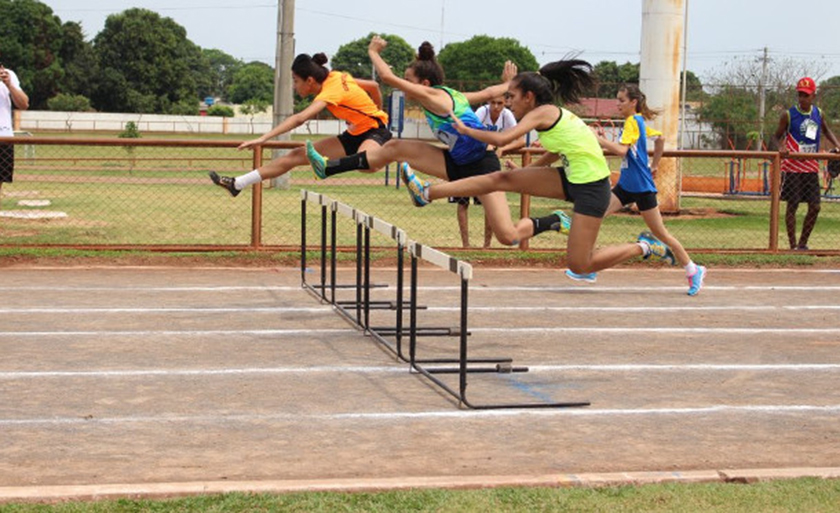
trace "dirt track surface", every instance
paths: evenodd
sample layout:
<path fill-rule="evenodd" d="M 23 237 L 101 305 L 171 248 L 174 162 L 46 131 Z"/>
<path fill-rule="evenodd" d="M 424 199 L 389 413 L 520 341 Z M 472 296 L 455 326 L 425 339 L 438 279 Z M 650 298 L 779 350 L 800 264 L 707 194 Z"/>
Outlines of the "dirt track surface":
<path fill-rule="evenodd" d="M 468 396 L 475 402 L 592 401 L 589 407 L 564 409 L 466 411 L 300 287 L 300 271 L 289 269 L 7 268 L 0 283 L 0 487 L 209 481 L 310 480 L 468 476 L 531 476 L 564 473 L 840 466 L 840 327 L 837 302 L 840 272 L 713 270 L 698 297 L 687 298 L 681 270 L 628 269 L 602 272 L 596 285 L 570 283 L 559 270 L 478 270 L 470 288 L 471 356 L 512 356 L 515 364 L 530 366 L 530 373 L 469 375 Z M 421 270 L 422 323 L 449 326 L 457 319 L 458 285 L 445 271 Z M 456 356 L 454 338 L 425 338 L 419 347 L 423 355 Z M 375 269 L 375 280 L 393 284 L 393 270 Z M 372 324 L 391 324 L 393 312 L 375 312 Z M 376 290 L 377 297 L 388 298 L 394 288 Z M 456 376 L 443 377 L 455 386 Z"/>

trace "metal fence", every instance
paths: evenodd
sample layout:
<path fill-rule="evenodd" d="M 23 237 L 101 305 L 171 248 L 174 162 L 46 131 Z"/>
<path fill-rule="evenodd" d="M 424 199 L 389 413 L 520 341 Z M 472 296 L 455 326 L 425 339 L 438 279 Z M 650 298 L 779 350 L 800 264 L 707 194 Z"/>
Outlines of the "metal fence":
<path fill-rule="evenodd" d="M 210 182 L 206 174 L 212 170 L 229 177 L 246 173 L 268 159 L 272 150 L 300 146 L 299 142 L 274 142 L 255 150 L 237 151 L 238 141 L 18 137 L 0 139 L 15 147 L 15 182 L 3 185 L 0 201 L 0 247 L 54 247 L 175 250 L 218 250 L 295 249 L 300 239 L 300 188 L 322 193 L 403 228 L 414 239 L 433 246 L 453 249 L 462 247 L 455 206 L 442 200 L 424 208 L 415 208 L 396 180 L 396 166 L 378 174 L 349 173 L 323 181 L 316 181 L 309 167 L 292 170 L 288 188 L 251 187 L 234 199 Z M 778 152 L 674 151 L 665 154 L 679 164 L 678 187 L 660 187 L 660 203 L 677 205 L 679 211 L 665 218 L 667 227 L 691 251 L 720 252 L 772 252 L 789 250 L 784 220 L 786 204 L 779 199 L 781 179 Z M 808 245 L 812 253 L 840 254 L 840 186 L 824 171 L 826 159 L 839 157 L 823 153 L 809 156 L 820 160 L 821 211 Z M 638 214 L 628 210 L 605 219 L 598 242 L 604 245 L 633 240 L 645 225 Z M 570 210 L 570 204 L 556 200 L 507 194 L 514 219 L 524 215 L 541 216 L 559 208 Z M 470 234 L 473 246 L 481 246 L 485 220 L 480 206 L 468 208 Z M 565 237 L 551 232 L 530 240 L 529 249 L 564 249 Z M 541 149 L 529 148 L 513 159 L 529 161 Z M 797 214 L 797 232 L 801 229 L 807 206 L 802 203 Z M 609 162 L 617 177 L 618 159 L 610 156 Z M 504 248 L 494 240 L 492 248 Z"/>

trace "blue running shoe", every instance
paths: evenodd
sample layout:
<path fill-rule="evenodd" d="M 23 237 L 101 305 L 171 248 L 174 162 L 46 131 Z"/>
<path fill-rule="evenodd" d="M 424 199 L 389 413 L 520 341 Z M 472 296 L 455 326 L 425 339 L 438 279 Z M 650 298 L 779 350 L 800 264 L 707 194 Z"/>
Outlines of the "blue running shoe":
<path fill-rule="evenodd" d="M 552 213 L 556 215 L 561 219 L 559 223 L 552 224 L 551 229 L 559 232 L 563 234 L 568 235 L 570 231 L 572 220 L 563 210 L 557 210 Z"/>
<path fill-rule="evenodd" d="M 400 176 L 408 191 L 415 206 L 420 207 L 425 206 L 431 202 L 424 197 L 424 191 L 431 185 L 427 182 L 423 182 L 414 174 L 409 165 L 405 161 L 399 165 L 399 170 Z"/>
<path fill-rule="evenodd" d="M 307 140 L 306 143 L 306 156 L 310 163 L 315 175 L 318 180 L 323 180 L 327 177 L 325 172 L 327 161 L 314 147 L 311 141 Z"/>
<path fill-rule="evenodd" d="M 689 288 L 687 294 L 690 296 L 694 296 L 699 293 L 699 292 L 702 287 L 705 276 L 707 273 L 707 268 L 704 266 L 697 266 L 696 272 L 691 276 L 687 278 L 688 280 Z"/>
<path fill-rule="evenodd" d="M 596 272 L 581 274 L 575 273 L 568 269 L 565 271 L 565 275 L 569 278 L 576 281 L 580 281 L 588 283 L 595 283 L 597 279 L 597 274 Z"/>
<path fill-rule="evenodd" d="M 654 256 L 670 265 L 676 265 L 676 260 L 672 252 L 669 247 L 658 239 L 650 232 L 644 231 L 638 236 L 637 240 L 646 242 L 650 248 L 650 254 L 644 257 L 645 260 L 651 257 L 649 256 Z"/>

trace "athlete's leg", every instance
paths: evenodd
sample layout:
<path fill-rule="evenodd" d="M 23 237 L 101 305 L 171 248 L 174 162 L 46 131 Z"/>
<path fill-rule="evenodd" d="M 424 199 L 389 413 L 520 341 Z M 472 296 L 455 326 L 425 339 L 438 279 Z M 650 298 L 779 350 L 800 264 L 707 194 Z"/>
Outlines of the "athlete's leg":
<path fill-rule="evenodd" d="M 632 258 L 643 255 L 644 251 L 638 243 L 630 243 L 607 247 L 598 250 L 594 250 L 595 245 L 603 218 L 574 213 L 572 226 L 570 232 L 567 245 L 568 266 L 571 271 L 577 274 L 587 274 L 609 268 Z"/>
<path fill-rule="evenodd" d="M 684 267 L 689 265 L 691 261 L 690 257 L 681 244 L 675 237 L 671 235 L 665 226 L 659 208 L 654 208 L 640 212 L 647 226 L 656 237 L 670 247 L 680 265 Z"/>
<path fill-rule="evenodd" d="M 530 218 L 523 218 L 514 223 L 510 212 L 510 208 L 504 192 L 498 191 L 480 196 L 480 200 L 484 206 L 486 221 L 499 242 L 504 245 L 516 245 L 521 241 L 529 238 L 534 235 L 534 225 Z"/>
<path fill-rule="evenodd" d="M 469 177 L 452 182 L 431 185 L 428 189 L 428 199 L 432 200 L 452 196 L 481 196 L 495 191 L 518 192 L 540 197 L 546 197 L 558 199 L 565 199 L 561 180 L 557 170 L 549 167 L 531 167 L 507 171 L 499 171 L 483 175 Z"/>
<path fill-rule="evenodd" d="M 469 248 L 469 226 L 468 219 L 469 197 L 466 201 L 457 204 L 457 216 L 460 234 L 463 248 Z"/>

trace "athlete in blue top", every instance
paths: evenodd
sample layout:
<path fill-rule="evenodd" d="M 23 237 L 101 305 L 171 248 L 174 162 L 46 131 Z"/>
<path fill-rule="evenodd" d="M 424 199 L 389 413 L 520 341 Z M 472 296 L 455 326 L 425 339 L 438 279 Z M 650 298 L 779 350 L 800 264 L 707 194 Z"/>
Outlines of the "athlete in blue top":
<path fill-rule="evenodd" d="M 315 150 L 311 143 L 307 142 L 307 155 L 317 176 L 321 179 L 351 170 L 379 169 L 391 162 L 401 161 L 425 173 L 448 181 L 500 171 L 501 167 L 498 157 L 485 143 L 459 133 L 453 126 L 455 116 L 466 126 L 481 130 L 486 130 L 469 105 L 483 103 L 506 92 L 511 78 L 517 74 L 516 66 L 508 60 L 502 75 L 503 83 L 475 92 L 462 93 L 442 85 L 444 80 L 443 69 L 437 61 L 431 44 L 425 41 L 419 48 L 417 58 L 406 70 L 403 78 L 397 77 L 380 55 L 387 43 L 382 37 L 374 36 L 369 45 L 368 53 L 379 77 L 383 82 L 404 92 L 407 99 L 416 101 L 423 107 L 427 120 L 435 135 L 447 147 L 443 148 L 418 140 L 392 139 L 383 146 L 339 159 L 328 161 Z M 514 245 L 534 234 L 529 223 L 512 224 L 510 209 L 504 192 L 496 191 L 479 196 L 490 226 L 501 244 Z"/>
<path fill-rule="evenodd" d="M 689 286 L 688 295 L 693 296 L 699 292 L 707 272 L 706 267 L 695 265 L 679 241 L 669 233 L 665 226 L 658 206 L 654 176 L 664 149 L 664 140 L 660 132 L 648 126 L 646 121 L 654 119 L 658 113 L 647 105 L 645 96 L 636 84 L 624 84 L 617 93 L 617 107 L 620 114 L 625 117 L 625 123 L 618 143 L 605 138 L 603 130 L 598 131 L 598 140 L 602 148 L 622 157 L 620 178 L 612 190 L 611 199 L 607 215 L 616 212 L 624 207 L 635 203 L 647 226 L 656 237 L 670 247 L 677 262 L 684 267 Z M 596 277 L 594 272 L 582 275 L 567 271 L 567 276 L 573 279 L 594 282 Z M 654 151 L 653 162 L 649 163 L 647 144 L 648 137 L 654 139 Z"/>

